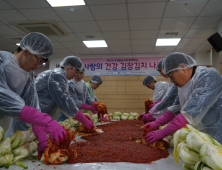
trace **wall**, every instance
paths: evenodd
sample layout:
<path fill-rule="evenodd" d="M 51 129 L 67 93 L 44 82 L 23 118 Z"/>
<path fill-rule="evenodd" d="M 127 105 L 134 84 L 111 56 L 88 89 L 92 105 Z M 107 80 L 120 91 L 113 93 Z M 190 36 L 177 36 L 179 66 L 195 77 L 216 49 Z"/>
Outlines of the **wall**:
<path fill-rule="evenodd" d="M 128 113 L 130 112 L 134 112 L 141 113 L 145 111 L 144 102 L 144 100 L 148 98 L 152 98 L 153 94 L 153 90 L 148 89 L 147 87 L 143 86 L 142 82 L 143 80 L 146 76 L 101 76 L 103 80 L 103 84 L 96 90 L 96 95 L 99 101 L 105 103 L 107 106 L 108 112 L 113 113 L 111 112 L 119 111 Z M 168 83 L 168 79 L 166 79 L 161 76 L 155 76 L 157 79 L 157 81 L 167 81 Z M 86 83 L 90 80 L 90 76 L 87 76 L 83 78 Z"/>

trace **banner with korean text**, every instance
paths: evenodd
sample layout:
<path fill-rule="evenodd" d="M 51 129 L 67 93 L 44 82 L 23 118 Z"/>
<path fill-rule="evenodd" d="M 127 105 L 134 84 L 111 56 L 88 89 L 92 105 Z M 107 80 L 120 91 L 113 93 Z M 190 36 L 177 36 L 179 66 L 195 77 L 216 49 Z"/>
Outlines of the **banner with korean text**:
<path fill-rule="evenodd" d="M 90 58 L 85 59 L 81 59 L 81 60 L 84 64 L 85 68 L 85 76 L 90 76 L 97 75 L 101 76 L 106 75 L 159 75 L 159 73 L 155 68 L 159 60 L 163 58 L 163 57 L 125 57 L 121 58 L 94 58 L 90 59 Z"/>

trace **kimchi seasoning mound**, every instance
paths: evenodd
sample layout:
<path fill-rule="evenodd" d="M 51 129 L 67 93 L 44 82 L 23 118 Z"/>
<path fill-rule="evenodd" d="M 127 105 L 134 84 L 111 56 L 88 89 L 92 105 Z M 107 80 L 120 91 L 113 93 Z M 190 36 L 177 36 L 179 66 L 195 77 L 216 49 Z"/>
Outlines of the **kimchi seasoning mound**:
<path fill-rule="evenodd" d="M 143 163 L 150 163 L 159 159 L 169 157 L 167 150 L 156 148 L 143 144 L 139 144 L 134 140 L 143 138 L 143 129 L 137 127 L 136 125 L 140 125 L 143 123 L 138 120 L 123 120 L 121 121 L 117 121 L 102 125 L 96 126 L 104 131 L 104 133 L 94 134 L 87 136 L 82 136 L 83 139 L 87 140 L 87 142 L 77 142 L 77 145 L 72 144 L 70 147 L 71 149 L 76 150 L 77 154 L 76 157 L 69 158 L 69 163 L 79 163 L 102 162 L 120 162 Z"/>

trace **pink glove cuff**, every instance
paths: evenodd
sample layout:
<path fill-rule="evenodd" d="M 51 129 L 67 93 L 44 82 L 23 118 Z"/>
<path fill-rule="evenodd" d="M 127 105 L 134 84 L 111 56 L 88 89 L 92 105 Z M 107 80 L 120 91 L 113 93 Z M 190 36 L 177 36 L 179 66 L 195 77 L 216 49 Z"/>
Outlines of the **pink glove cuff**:
<path fill-rule="evenodd" d="M 149 113 L 147 115 L 146 113 L 143 117 L 143 121 L 145 125 L 147 123 L 150 122 L 154 121 L 157 119 L 155 118 Z"/>
<path fill-rule="evenodd" d="M 156 104 L 157 104 L 161 102 L 163 100 L 161 99 L 153 103 Z"/>
<path fill-rule="evenodd" d="M 83 112 L 79 110 L 75 116 L 74 119 L 78 120 L 80 122 L 90 130 L 93 128 L 93 123 L 91 122 L 93 122 L 89 117 L 90 120 L 87 119 L 86 116 L 88 117 L 90 116 L 83 114 L 85 113 L 81 113 Z"/>
<path fill-rule="evenodd" d="M 156 122 L 158 127 L 161 126 L 162 126 L 168 123 L 172 120 L 174 120 L 172 119 L 176 116 L 172 113 L 174 112 L 172 112 L 168 110 L 169 111 L 164 112 L 158 119 L 157 118 L 155 122 Z"/>
<path fill-rule="evenodd" d="M 162 129 L 164 134 L 167 136 L 173 133 L 182 128 L 188 124 L 188 122 L 181 113 L 175 117 L 166 127 Z"/>
<path fill-rule="evenodd" d="M 44 113 L 41 112 L 36 109 L 29 106 L 24 106 L 20 113 L 19 118 L 21 120 L 24 122 L 31 124 L 33 124 L 39 126 L 44 126 L 53 119 L 51 119 L 51 118 L 48 114 Z"/>

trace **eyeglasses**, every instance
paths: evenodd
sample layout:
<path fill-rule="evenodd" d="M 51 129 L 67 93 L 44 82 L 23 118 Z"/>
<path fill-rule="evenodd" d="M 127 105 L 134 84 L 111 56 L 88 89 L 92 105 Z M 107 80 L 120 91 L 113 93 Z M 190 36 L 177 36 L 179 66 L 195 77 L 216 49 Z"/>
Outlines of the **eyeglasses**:
<path fill-rule="evenodd" d="M 40 64 L 35 65 L 38 66 L 43 66 L 44 63 L 35 55 L 34 55 L 39 63 Z"/>

